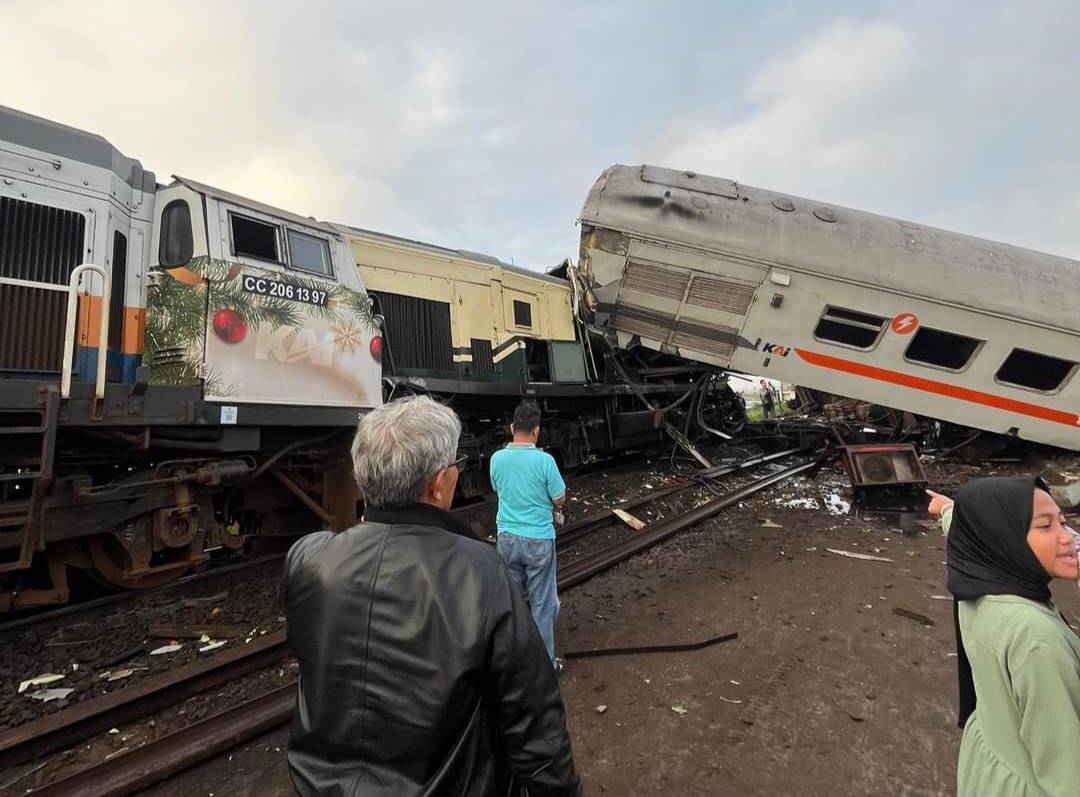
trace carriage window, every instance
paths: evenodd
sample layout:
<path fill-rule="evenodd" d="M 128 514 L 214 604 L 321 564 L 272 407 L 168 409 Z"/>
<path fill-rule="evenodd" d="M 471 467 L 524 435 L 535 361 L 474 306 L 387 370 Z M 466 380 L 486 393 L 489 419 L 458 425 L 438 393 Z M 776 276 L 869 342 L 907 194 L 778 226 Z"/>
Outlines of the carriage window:
<path fill-rule="evenodd" d="M 159 251 L 159 262 L 164 267 L 171 268 L 189 263 L 193 256 L 193 237 L 190 210 L 188 203 L 180 198 L 168 203 L 162 211 Z"/>
<path fill-rule="evenodd" d="M 888 319 L 877 316 L 836 307 L 827 306 L 814 331 L 814 336 L 822 340 L 862 349 L 870 349 L 876 344 Z"/>
<path fill-rule="evenodd" d="M 288 228 L 287 232 L 289 249 L 289 264 L 291 268 L 325 276 L 332 276 L 329 247 L 326 241 L 317 237 L 293 230 Z"/>
<path fill-rule="evenodd" d="M 1076 367 L 1076 363 L 1050 356 L 1020 349 L 1014 349 L 998 370 L 996 376 L 997 381 L 1029 389 L 1046 392 L 1054 391 L 1060 388 Z"/>
<path fill-rule="evenodd" d="M 913 362 L 953 370 L 961 370 L 968 364 L 980 344 L 979 340 L 935 329 L 920 327 L 914 335 L 905 352 L 905 358 Z"/>
<path fill-rule="evenodd" d="M 230 214 L 234 253 L 238 256 L 248 256 L 280 263 L 280 257 L 278 251 L 278 230 L 277 226 L 234 214 Z"/>
<path fill-rule="evenodd" d="M 514 325 L 518 326 L 527 327 L 532 327 L 531 306 L 529 303 L 516 300 L 513 300 Z"/>

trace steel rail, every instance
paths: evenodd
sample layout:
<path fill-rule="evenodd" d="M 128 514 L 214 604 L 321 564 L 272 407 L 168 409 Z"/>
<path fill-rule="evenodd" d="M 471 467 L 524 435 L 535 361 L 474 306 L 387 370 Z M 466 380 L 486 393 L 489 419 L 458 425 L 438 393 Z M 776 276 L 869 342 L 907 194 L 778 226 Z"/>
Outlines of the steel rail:
<path fill-rule="evenodd" d="M 569 589 L 618 564 L 637 553 L 641 552 L 685 529 L 710 517 L 763 489 L 817 467 L 818 461 L 812 460 L 763 477 L 678 516 L 663 521 L 647 528 L 639 534 L 602 550 L 595 554 L 566 567 L 556 576 L 559 590 Z"/>
<path fill-rule="evenodd" d="M 0 625 L 0 636 L 7 633 L 27 627 L 117 604 L 129 602 L 145 596 L 163 593 L 171 590 L 241 572 L 270 562 L 283 560 L 285 554 L 270 554 L 247 561 L 201 571 L 161 586 L 140 590 L 132 590 L 114 593 L 92 600 L 70 604 L 54 609 L 38 612 L 13 619 Z"/>
<path fill-rule="evenodd" d="M 137 791 L 152 787 L 174 774 L 200 763 L 288 722 L 292 715 L 296 699 L 296 686 L 290 685 L 272 691 L 252 700 L 217 714 L 87 769 L 30 792 L 33 797 L 123 797 Z"/>
<path fill-rule="evenodd" d="M 173 669 L 160 675 L 142 679 L 106 695 L 90 699 L 55 713 L 19 725 L 0 734 L 0 767 L 22 762 L 63 749 L 94 735 L 136 720 L 250 673 L 274 665 L 289 654 L 285 632 L 275 632 L 236 647 Z"/>
<path fill-rule="evenodd" d="M 595 513 L 566 526 L 557 532 L 556 541 L 557 545 L 568 545 L 614 521 L 613 509 Z M 753 457 L 728 466 L 721 466 L 697 473 L 695 476 L 716 479 L 765 464 L 806 452 L 806 448 Z M 665 497 L 699 486 L 701 482 L 696 479 L 661 489 L 616 507 L 625 511 L 633 510 Z"/>

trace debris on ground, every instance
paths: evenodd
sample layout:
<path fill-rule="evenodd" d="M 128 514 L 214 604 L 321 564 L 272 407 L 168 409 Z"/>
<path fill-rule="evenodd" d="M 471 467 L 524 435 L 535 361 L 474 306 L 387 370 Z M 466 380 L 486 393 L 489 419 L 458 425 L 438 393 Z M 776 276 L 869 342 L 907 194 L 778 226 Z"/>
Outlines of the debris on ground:
<path fill-rule="evenodd" d="M 49 702 L 53 700 L 63 700 L 75 692 L 75 688 L 54 688 L 50 689 L 38 690 L 28 695 L 31 699 L 38 700 L 44 702 Z"/>
<path fill-rule="evenodd" d="M 849 558 L 867 561 L 893 563 L 892 559 L 873 555 L 830 548 L 824 549 L 831 553 Z"/>
<path fill-rule="evenodd" d="M 182 643 L 173 643 L 168 645 L 167 645 L 151 650 L 149 655 L 154 656 L 174 653 L 180 650 L 184 647 Z"/>
<path fill-rule="evenodd" d="M 645 523 L 629 513 L 621 509 L 616 508 L 611 511 L 622 521 L 636 530 L 640 531 L 644 529 L 646 525 Z"/>
<path fill-rule="evenodd" d="M 936 622 L 931 618 L 923 614 L 899 607 L 893 607 L 892 612 L 897 615 L 913 620 L 920 623 L 925 626 L 931 627 L 936 625 Z"/>
<path fill-rule="evenodd" d="M 21 682 L 18 687 L 17 694 L 24 694 L 30 687 L 46 685 L 61 680 L 65 677 L 63 674 L 51 673 L 46 673 Z"/>

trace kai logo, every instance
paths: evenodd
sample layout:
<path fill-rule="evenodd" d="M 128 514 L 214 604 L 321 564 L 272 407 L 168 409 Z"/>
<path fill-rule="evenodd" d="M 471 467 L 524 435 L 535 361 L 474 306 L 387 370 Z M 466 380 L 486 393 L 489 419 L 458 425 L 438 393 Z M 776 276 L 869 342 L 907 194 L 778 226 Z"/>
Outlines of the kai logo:
<path fill-rule="evenodd" d="M 258 330 L 254 355 L 257 360 L 267 360 L 272 357 L 279 362 L 298 364 L 309 360 L 313 365 L 321 367 L 333 367 L 335 337 L 332 331 L 325 333 L 320 341 L 314 330 L 289 326 L 284 326 L 273 329 L 263 323 Z"/>
<path fill-rule="evenodd" d="M 762 346 L 762 352 L 769 355 L 777 357 L 788 357 L 793 348 L 782 345 L 770 343 L 764 343 Z"/>

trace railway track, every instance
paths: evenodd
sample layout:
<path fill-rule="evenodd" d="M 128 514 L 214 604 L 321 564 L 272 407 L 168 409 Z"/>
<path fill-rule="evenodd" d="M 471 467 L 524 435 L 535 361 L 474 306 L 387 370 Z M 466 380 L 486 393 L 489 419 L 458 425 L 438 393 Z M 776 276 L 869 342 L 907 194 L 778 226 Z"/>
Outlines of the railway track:
<path fill-rule="evenodd" d="M 284 632 L 276 632 L 225 654 L 187 665 L 106 696 L 90 700 L 70 709 L 19 726 L 0 735 L 0 762 L 25 761 L 62 749 L 103 729 L 150 714 L 176 702 L 276 663 L 289 654 Z M 56 782 L 28 793 L 40 797 L 122 797 L 154 784 L 289 721 L 295 702 L 295 684 L 274 690 Z M 819 462 L 814 458 L 766 475 L 716 497 L 688 511 L 647 526 L 643 531 L 561 568 L 558 578 L 559 590 L 566 591 L 609 568 L 748 497 L 789 478 L 811 471 Z M 584 518 L 563 531 L 561 543 L 579 539 L 611 522 L 610 512 Z M 714 468 L 711 477 L 717 478 L 804 453 L 793 451 L 748 460 L 726 468 Z M 671 486 L 625 505 L 635 508 L 698 485 L 691 483 Z"/>

